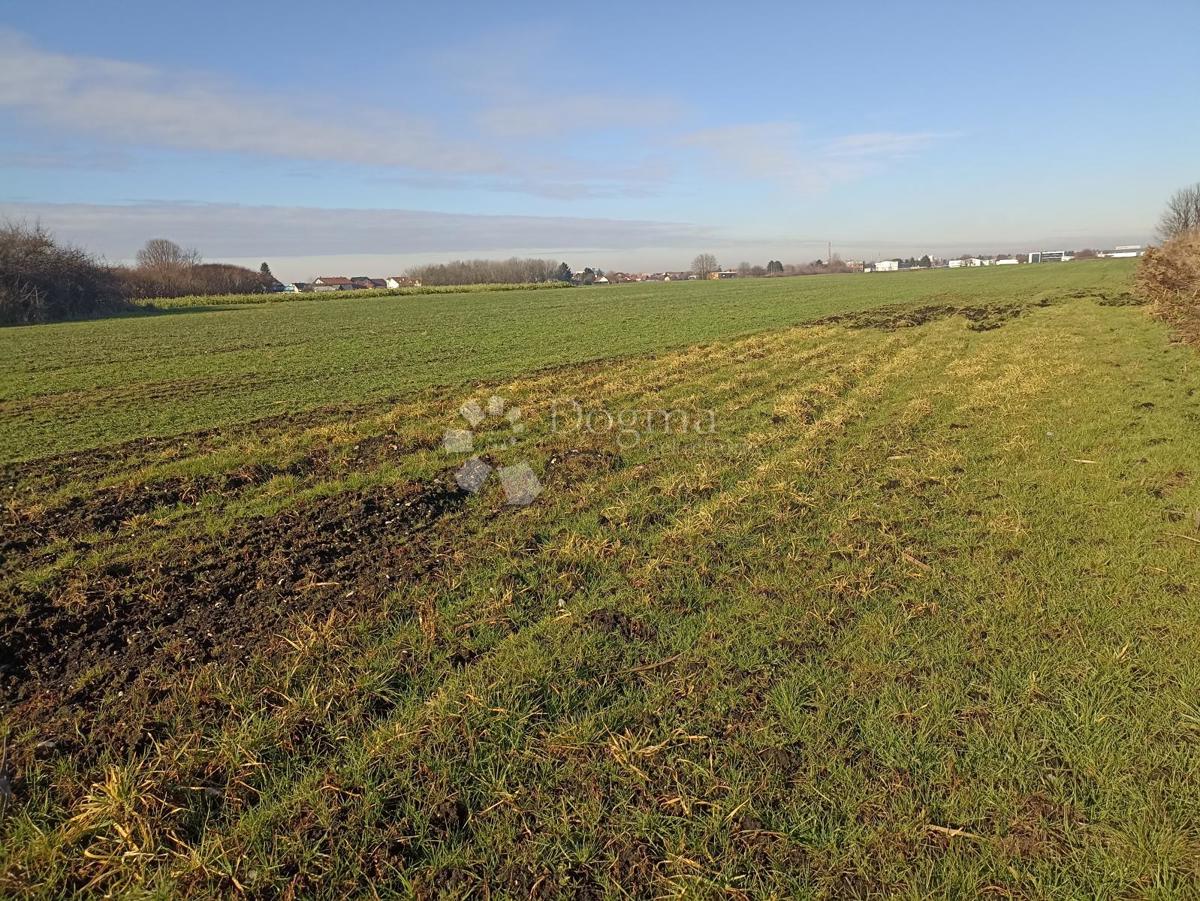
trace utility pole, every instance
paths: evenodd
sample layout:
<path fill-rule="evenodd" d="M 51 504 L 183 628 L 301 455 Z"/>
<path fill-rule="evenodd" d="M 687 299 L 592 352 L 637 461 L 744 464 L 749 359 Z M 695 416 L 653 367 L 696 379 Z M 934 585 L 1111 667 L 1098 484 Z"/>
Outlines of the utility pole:
<path fill-rule="evenodd" d="M 830 240 L 827 244 L 827 256 L 826 263 L 827 267 L 831 265 L 832 261 L 832 244 Z"/>

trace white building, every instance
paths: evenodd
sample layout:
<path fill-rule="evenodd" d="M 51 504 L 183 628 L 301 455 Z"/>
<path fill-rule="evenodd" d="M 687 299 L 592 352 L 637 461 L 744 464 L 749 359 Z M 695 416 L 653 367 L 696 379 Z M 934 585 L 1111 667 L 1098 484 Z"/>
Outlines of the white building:
<path fill-rule="evenodd" d="M 1121 245 L 1113 249 L 1115 250 L 1100 253 L 1099 256 L 1106 258 L 1133 258 L 1141 256 L 1144 252 L 1141 245 Z"/>
<path fill-rule="evenodd" d="M 1019 260 L 1012 258 L 1008 259 L 995 260 L 995 265 L 1019 265 Z"/>
<path fill-rule="evenodd" d="M 882 272 L 895 271 L 899 271 L 899 262 L 895 260 L 882 260 L 884 261 L 879 261 L 874 264 L 874 271 Z"/>

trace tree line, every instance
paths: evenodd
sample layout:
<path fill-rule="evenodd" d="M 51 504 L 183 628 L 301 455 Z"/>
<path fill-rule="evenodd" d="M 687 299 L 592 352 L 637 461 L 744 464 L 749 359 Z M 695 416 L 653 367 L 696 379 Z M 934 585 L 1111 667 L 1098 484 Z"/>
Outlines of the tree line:
<path fill-rule="evenodd" d="M 765 266 L 752 264 L 747 261 L 740 262 L 735 269 L 739 277 L 764 277 L 838 273 L 850 271 L 849 266 L 835 253 L 828 261 L 818 259 L 805 264 L 786 264 L 779 260 L 770 260 Z M 723 271 L 714 254 L 703 253 L 696 256 L 692 263 L 691 273 L 704 280 L 714 273 Z"/>
<path fill-rule="evenodd" d="M 546 259 L 513 257 L 505 260 L 458 260 L 446 263 L 428 264 L 409 269 L 408 274 L 425 285 L 447 286 L 451 285 L 540 283 L 552 281 L 571 281 L 573 274 L 568 264 Z"/>
<path fill-rule="evenodd" d="M 114 271 L 121 285 L 123 294 L 130 299 L 144 299 L 240 293 L 263 293 L 274 289 L 276 282 L 265 262 L 258 271 L 226 263 L 205 263 L 196 249 L 185 249 L 169 239 L 151 239 L 136 255 L 136 265 L 132 267 L 115 267 Z"/>
<path fill-rule="evenodd" d="M 79 248 L 59 242 L 42 227 L 10 223 L 0 226 L 0 324 L 21 324 L 109 315 L 130 309 L 134 300 L 199 295 L 262 293 L 272 290 L 276 283 L 265 262 L 259 271 L 224 263 L 204 263 L 199 253 L 164 239 L 152 239 L 138 252 L 135 266 L 110 266 Z"/>
<path fill-rule="evenodd" d="M 112 315 L 129 307 L 128 300 L 123 294 L 119 278 L 111 268 L 100 265 L 82 249 L 57 244 L 49 233 L 41 228 L 10 224 L 0 227 L 0 324 L 8 325 Z"/>

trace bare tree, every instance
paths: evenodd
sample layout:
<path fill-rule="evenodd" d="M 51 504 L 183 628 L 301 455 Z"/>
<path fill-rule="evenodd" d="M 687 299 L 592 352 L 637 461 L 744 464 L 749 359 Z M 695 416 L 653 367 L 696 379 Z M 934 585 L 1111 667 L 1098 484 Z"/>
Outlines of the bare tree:
<path fill-rule="evenodd" d="M 1158 236 L 1165 242 L 1192 230 L 1200 228 L 1200 182 L 1174 192 L 1159 222 Z"/>
<path fill-rule="evenodd" d="M 710 253 L 701 253 L 696 256 L 692 263 L 692 271 L 699 279 L 707 279 L 711 273 L 719 271 L 719 265 L 715 256 Z"/>
<path fill-rule="evenodd" d="M 194 249 L 185 250 L 174 242 L 166 239 L 159 238 L 147 241 L 145 245 L 136 255 L 137 265 L 142 268 L 183 267 L 197 265 L 200 261 L 200 254 Z"/>

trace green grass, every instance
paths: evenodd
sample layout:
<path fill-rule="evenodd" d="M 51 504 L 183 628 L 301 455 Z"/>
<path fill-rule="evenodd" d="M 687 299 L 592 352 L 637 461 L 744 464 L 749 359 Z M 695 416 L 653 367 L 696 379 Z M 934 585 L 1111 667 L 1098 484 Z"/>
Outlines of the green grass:
<path fill-rule="evenodd" d="M 1125 283 L 1132 268 L 1127 261 L 1104 261 L 1055 270 L 1034 266 L 987 270 L 621 286 L 573 290 L 328 299 L 0 330 L 0 461 L 31 458 L 156 435 L 165 435 L 327 405 L 358 404 L 428 387 L 500 378 L 540 368 L 643 353 L 806 322 L 831 314 L 903 302 L 979 303 L 1074 290 L 1106 290 Z"/>
<path fill-rule="evenodd" d="M 82 893 L 558 897 L 1189 896 L 1200 878 L 1200 484 L 1200 373 L 1194 353 L 1124 298 L 1129 268 L 1105 263 L 996 272 L 833 278 L 436 300 L 439 312 L 413 300 L 431 334 L 409 346 L 421 361 L 443 351 L 450 376 L 434 378 L 382 339 L 399 305 L 342 306 L 351 339 L 306 345 L 326 366 L 360 352 L 398 382 L 310 377 L 305 403 L 357 404 L 394 392 L 396 401 L 166 441 L 11 468 L 4 499 L 13 527 L 38 537 L 0 572 L 11 610 L 48 587 L 58 606 L 95 613 L 94 627 L 166 604 L 158 578 L 211 549 L 296 587 L 279 598 L 292 617 L 268 638 L 253 630 L 263 608 L 233 601 L 228 615 L 258 642 L 248 660 L 168 658 L 164 670 L 131 673 L 80 644 L 75 710 L 16 704 L 2 729 L 17 787 L 1 828 L 0 891 L 57 896 Z M 355 500 L 428 485 L 460 460 L 437 447 L 463 399 L 495 394 L 522 408 L 527 429 L 516 444 L 490 443 L 494 463 L 530 462 L 546 487 L 534 505 L 505 509 L 496 484 L 427 525 L 398 531 L 373 566 L 357 572 L 336 554 L 290 574 L 291 541 L 267 542 L 244 560 L 229 536 L 253 540 L 309 522 L 332 542 L 356 529 Z M 626 434 L 551 430 L 553 405 L 572 397 L 591 410 L 712 410 L 715 429 Z M 155 320 L 268 348 L 267 333 L 288 330 L 289 348 L 325 303 L 270 320 L 197 314 Z M 169 485 L 174 493 L 109 530 L 54 533 L 53 516 L 104 496 L 127 503 Z M 890 310 L 839 323 L 793 324 L 894 301 L 990 308 L 984 318 Z M 128 320 L 67 329 L 9 332 L 65 354 Z M 247 382 L 204 416 L 254 417 Z M 86 740 L 69 754 L 33 750 L 49 736 L 69 747 L 72 723 Z M 311 605 L 319 592 L 369 594 L 328 611 Z M 465 335 L 499 313 L 495 328 L 468 358 Z M 118 383 L 126 390 L 164 382 L 142 369 Z M 155 736 L 133 749 L 122 742 L 130 724 Z M 180 634 L 161 623 L 155 640 L 169 648 Z M 206 374 L 239 370 L 215 354 Z"/>
<path fill-rule="evenodd" d="M 393 289 L 356 289 L 349 296 L 341 292 L 275 293 L 201 295 L 170 298 L 154 298 L 134 301 L 135 305 L 158 310 L 189 309 L 201 311 L 230 306 L 240 306 L 338 299 L 361 299 L 383 297 L 399 297 L 441 294 L 491 293 L 506 291 L 529 291 L 572 287 L 569 283 L 557 282 L 516 284 L 481 284 L 462 286 L 440 286 L 430 285 L 406 287 Z"/>

